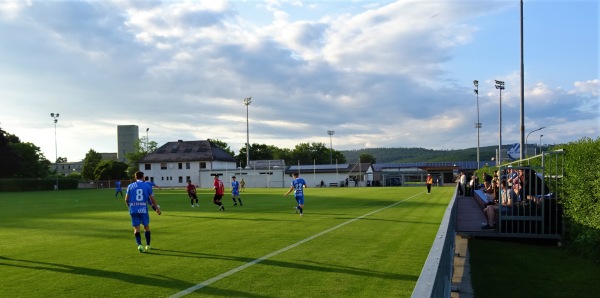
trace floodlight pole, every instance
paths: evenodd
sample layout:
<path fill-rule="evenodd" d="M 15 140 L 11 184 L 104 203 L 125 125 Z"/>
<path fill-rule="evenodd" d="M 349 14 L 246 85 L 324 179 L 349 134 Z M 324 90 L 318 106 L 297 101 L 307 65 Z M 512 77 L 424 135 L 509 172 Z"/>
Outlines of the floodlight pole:
<path fill-rule="evenodd" d="M 246 168 L 250 167 L 249 166 L 249 146 L 250 148 L 249 139 L 249 106 L 251 103 L 251 101 L 252 97 L 248 97 L 243 100 L 243 102 L 247 109 L 247 134 L 246 153 L 247 160 L 246 163 Z"/>
<path fill-rule="evenodd" d="M 474 80 L 473 82 L 475 87 L 474 92 L 476 94 L 477 102 L 477 123 L 475 123 L 475 127 L 477 128 L 477 168 L 480 169 L 480 130 L 482 126 L 480 121 L 479 114 L 478 90 L 478 80 Z"/>
<path fill-rule="evenodd" d="M 332 135 L 336 132 L 332 130 L 328 130 L 327 132 L 330 137 L 330 164 L 333 164 L 332 155 Z"/>
<path fill-rule="evenodd" d="M 524 159 L 526 152 L 524 152 L 524 136 L 525 132 L 524 115 L 524 59 L 524 41 L 523 18 L 523 0 L 520 0 L 520 26 L 521 56 L 521 78 L 520 110 L 520 158 Z"/>
<path fill-rule="evenodd" d="M 55 169 L 56 179 L 55 190 L 58 190 L 58 163 L 57 144 L 57 123 L 59 115 L 59 113 L 51 113 L 50 116 L 54 119 L 55 135 Z"/>
<path fill-rule="evenodd" d="M 503 81 L 495 80 L 495 85 L 496 89 L 499 89 L 499 146 L 498 155 L 497 166 L 501 166 L 501 154 L 502 136 L 501 132 L 502 128 L 502 92 L 505 88 L 505 82 Z"/>
<path fill-rule="evenodd" d="M 148 127 L 146 130 L 147 137 L 146 142 L 146 154 L 150 153 L 148 152 L 149 148 L 148 145 L 149 147 L 149 139 L 148 135 L 149 129 Z"/>

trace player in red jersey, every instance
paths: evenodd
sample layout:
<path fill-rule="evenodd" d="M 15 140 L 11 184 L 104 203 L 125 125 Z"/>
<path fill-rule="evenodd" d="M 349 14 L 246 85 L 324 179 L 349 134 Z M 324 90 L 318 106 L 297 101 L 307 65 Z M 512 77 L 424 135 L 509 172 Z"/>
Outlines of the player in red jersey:
<path fill-rule="evenodd" d="M 215 190 L 215 194 L 213 199 L 213 203 L 216 205 L 220 206 L 218 210 L 223 211 L 225 210 L 224 206 L 221 202 L 221 200 L 224 194 L 224 185 L 220 179 L 219 181 L 219 176 L 215 174 L 214 179 L 214 184 L 213 190 Z"/>

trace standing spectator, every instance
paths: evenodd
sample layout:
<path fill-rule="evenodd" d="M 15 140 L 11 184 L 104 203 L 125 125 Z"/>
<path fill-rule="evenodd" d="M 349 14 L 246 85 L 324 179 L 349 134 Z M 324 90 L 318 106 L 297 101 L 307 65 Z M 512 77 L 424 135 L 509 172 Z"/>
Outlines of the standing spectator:
<path fill-rule="evenodd" d="M 120 194 L 121 198 L 123 198 L 123 194 L 121 184 L 121 182 L 118 178 L 115 183 L 115 190 L 116 188 L 115 199 L 117 196 L 117 194 Z"/>
<path fill-rule="evenodd" d="M 160 207 L 157 206 L 152 189 L 148 184 L 143 181 L 144 173 L 139 171 L 135 173 L 136 182 L 129 184 L 125 198 L 125 202 L 128 207 L 131 218 L 131 222 L 134 229 L 134 235 L 138 248 L 139 252 L 149 251 L 151 242 L 150 220 L 147 208 L 148 201 L 156 208 L 157 215 L 161 215 Z M 144 249 L 142 245 L 140 231 L 140 225 L 144 225 L 146 245 Z"/>
<path fill-rule="evenodd" d="M 427 194 L 430 194 L 432 183 L 433 185 L 433 179 L 431 175 L 432 174 L 427 174 L 426 182 L 427 190 Z"/>
<path fill-rule="evenodd" d="M 245 182 L 243 178 L 242 179 L 240 183 L 240 190 L 242 193 L 245 189 Z"/>
<path fill-rule="evenodd" d="M 224 205 L 220 202 L 224 194 L 224 185 L 220 179 L 219 181 L 219 176 L 215 174 L 214 179 L 213 190 L 215 190 L 215 194 L 213 198 L 213 202 L 214 204 L 219 206 L 219 210 L 221 211 L 225 211 Z"/>
<path fill-rule="evenodd" d="M 460 179 L 461 195 L 466 195 L 466 175 L 462 172 L 461 171 L 460 176 L 461 174 Z"/>
<path fill-rule="evenodd" d="M 462 196 L 463 194 L 462 190 L 461 183 L 462 172 L 459 172 L 457 177 L 456 180 L 456 184 L 457 182 L 459 196 Z"/>
<path fill-rule="evenodd" d="M 307 185 L 304 179 L 299 177 L 299 173 L 293 173 L 294 180 L 292 181 L 290 189 L 283 195 L 286 196 L 294 190 L 294 194 L 296 201 L 298 205 L 295 207 L 296 213 L 300 212 L 300 216 L 303 216 L 304 200 L 304 196 L 303 189 L 307 187 Z"/>
<path fill-rule="evenodd" d="M 196 189 L 195 185 L 192 184 L 191 179 L 188 183 L 186 190 L 187 190 L 188 196 L 190 199 L 192 209 L 194 206 L 199 206 L 198 201 L 197 195 L 196 193 Z"/>
<path fill-rule="evenodd" d="M 239 202 L 239 206 L 243 206 L 242 201 L 240 197 L 240 183 L 237 181 L 235 176 L 232 176 L 232 180 L 231 184 L 232 188 L 232 198 L 234 202 L 234 205 L 232 206 L 237 206 L 236 197 Z"/>

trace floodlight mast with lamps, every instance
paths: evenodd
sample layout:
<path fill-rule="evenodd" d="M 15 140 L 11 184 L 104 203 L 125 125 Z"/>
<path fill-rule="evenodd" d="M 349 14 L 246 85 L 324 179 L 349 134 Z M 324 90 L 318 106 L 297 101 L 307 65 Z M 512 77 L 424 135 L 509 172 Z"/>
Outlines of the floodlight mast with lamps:
<path fill-rule="evenodd" d="M 149 142 L 149 138 L 148 136 L 149 128 L 146 128 L 147 139 L 146 140 L 146 154 L 150 153 L 148 152 L 149 146 L 148 148 Z"/>
<path fill-rule="evenodd" d="M 332 135 L 336 132 L 333 130 L 328 130 L 327 132 L 330 137 L 330 164 L 334 164 L 332 162 Z"/>
<path fill-rule="evenodd" d="M 248 112 L 252 97 L 248 97 L 243 100 L 244 104 L 247 108 L 247 134 L 246 151 L 247 159 L 246 168 L 249 168 L 249 146 L 250 148 L 249 139 L 249 112 Z"/>
<path fill-rule="evenodd" d="M 478 80 L 474 80 L 473 83 L 475 87 L 474 91 L 476 95 L 477 101 L 477 123 L 475 123 L 475 127 L 477 128 L 477 166 L 479 170 L 480 168 L 480 130 L 482 126 L 480 121 L 479 114 L 478 90 Z"/>
<path fill-rule="evenodd" d="M 527 149 L 528 144 L 527 146 L 527 140 L 530 134 L 534 132 L 539 131 L 545 128 L 546 127 L 543 127 L 539 128 L 528 133 L 526 138 L 525 140 L 526 148 L 525 153 L 527 156 L 528 151 L 527 153 L 528 150 Z"/>
<path fill-rule="evenodd" d="M 499 89 L 499 146 L 498 155 L 497 166 L 501 166 L 501 154 L 502 136 L 501 132 L 502 128 L 502 92 L 505 88 L 505 82 L 503 81 L 495 80 L 495 85 L 496 89 Z"/>
<path fill-rule="evenodd" d="M 541 140 L 543 136 L 543 134 L 541 134 L 539 138 L 540 138 L 539 142 L 540 154 L 542 154 L 542 142 Z"/>
<path fill-rule="evenodd" d="M 59 115 L 59 113 L 51 113 L 50 116 L 54 119 L 55 135 L 55 169 L 56 179 L 55 190 L 58 190 L 58 164 L 57 145 L 57 123 Z"/>

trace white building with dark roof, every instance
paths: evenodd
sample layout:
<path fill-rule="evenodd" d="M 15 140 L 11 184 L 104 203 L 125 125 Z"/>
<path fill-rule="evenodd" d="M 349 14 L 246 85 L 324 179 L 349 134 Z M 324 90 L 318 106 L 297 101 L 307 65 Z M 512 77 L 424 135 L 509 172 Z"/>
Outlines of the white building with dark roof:
<path fill-rule="evenodd" d="M 205 188 L 212 187 L 213 180 L 211 176 L 215 171 L 220 172 L 233 172 L 236 168 L 236 160 L 225 151 L 208 140 L 196 141 L 186 141 L 180 140 L 176 142 L 169 142 L 158 148 L 153 152 L 138 161 L 140 171 L 141 171 L 160 187 L 185 187 L 188 181 Z"/>

